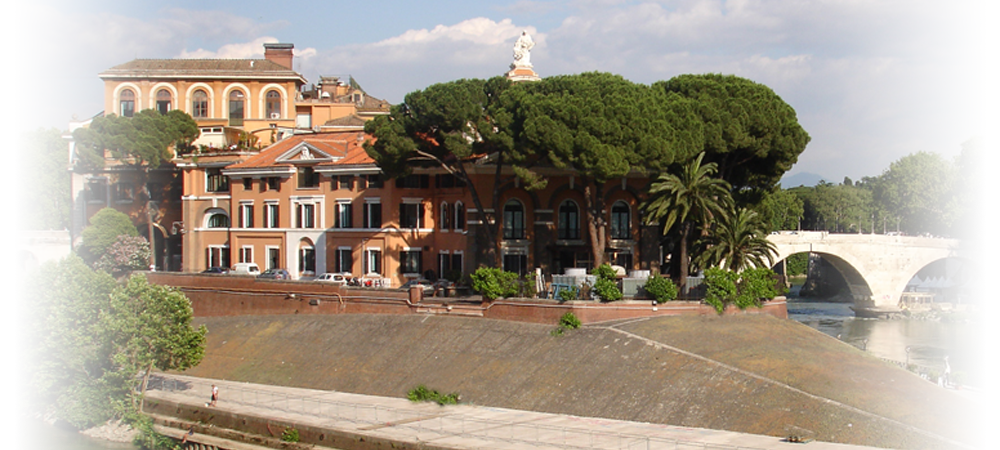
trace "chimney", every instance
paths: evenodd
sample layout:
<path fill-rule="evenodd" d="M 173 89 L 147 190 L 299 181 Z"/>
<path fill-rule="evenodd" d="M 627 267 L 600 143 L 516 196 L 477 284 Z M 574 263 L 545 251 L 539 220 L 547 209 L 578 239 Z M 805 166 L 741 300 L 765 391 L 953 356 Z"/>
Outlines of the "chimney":
<path fill-rule="evenodd" d="M 266 59 L 282 66 L 288 69 L 292 69 L 294 44 L 288 43 L 264 43 L 264 55 Z"/>

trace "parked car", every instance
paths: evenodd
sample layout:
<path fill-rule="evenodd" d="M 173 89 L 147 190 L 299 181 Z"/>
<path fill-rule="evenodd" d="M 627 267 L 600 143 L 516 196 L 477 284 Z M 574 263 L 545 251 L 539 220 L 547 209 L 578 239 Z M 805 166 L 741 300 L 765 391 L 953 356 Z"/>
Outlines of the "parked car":
<path fill-rule="evenodd" d="M 318 281 L 342 286 L 347 284 L 349 279 L 349 275 L 338 273 L 324 273 L 315 277 L 315 281 Z"/>
<path fill-rule="evenodd" d="M 259 275 L 260 271 L 259 266 L 255 263 L 237 263 L 232 269 L 230 273 L 234 274 L 251 275 Z"/>
<path fill-rule="evenodd" d="M 206 274 L 225 274 L 229 273 L 229 270 L 225 268 L 219 267 L 211 267 L 207 269 L 201 272 L 201 273 Z"/>
<path fill-rule="evenodd" d="M 419 279 L 412 279 L 406 282 L 400 286 L 399 290 L 405 291 L 409 291 L 411 286 L 422 286 L 424 295 L 428 295 L 434 293 L 434 288 L 433 283 L 426 279 L 421 278 Z"/>
<path fill-rule="evenodd" d="M 291 278 L 287 270 L 278 268 L 273 268 L 265 271 L 256 277 L 259 279 L 266 279 L 287 280 Z"/>

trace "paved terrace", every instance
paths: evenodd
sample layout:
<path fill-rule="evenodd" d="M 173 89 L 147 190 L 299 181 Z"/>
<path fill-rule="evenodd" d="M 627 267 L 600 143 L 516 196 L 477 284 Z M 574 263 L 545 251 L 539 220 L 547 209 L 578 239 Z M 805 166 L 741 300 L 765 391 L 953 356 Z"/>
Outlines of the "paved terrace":
<path fill-rule="evenodd" d="M 245 418 L 255 417 L 274 423 L 266 428 L 279 436 L 284 425 L 322 430 L 423 448 L 484 449 L 707 449 L 719 450 L 756 449 L 840 450 L 873 448 L 815 441 L 806 444 L 791 443 L 775 437 L 723 431 L 525 411 L 470 405 L 439 406 L 432 403 L 414 403 L 405 399 L 237 382 L 173 375 L 154 376 L 146 396 L 153 404 L 157 400 L 184 405 L 212 416 L 217 413 L 227 412 Z M 219 386 L 221 398 L 215 408 L 205 406 L 213 383 Z M 173 435 L 179 438 L 182 430 Z"/>

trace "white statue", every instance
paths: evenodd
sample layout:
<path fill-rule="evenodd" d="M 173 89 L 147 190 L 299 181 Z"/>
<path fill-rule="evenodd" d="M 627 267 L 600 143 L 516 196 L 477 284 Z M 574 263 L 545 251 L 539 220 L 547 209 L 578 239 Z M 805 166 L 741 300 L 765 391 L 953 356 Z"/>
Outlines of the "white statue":
<path fill-rule="evenodd" d="M 532 67 L 530 60 L 530 50 L 534 47 L 534 43 L 530 35 L 527 34 L 527 31 L 523 31 L 521 36 L 519 37 L 514 46 L 514 52 L 513 54 L 514 60 L 513 67 Z"/>

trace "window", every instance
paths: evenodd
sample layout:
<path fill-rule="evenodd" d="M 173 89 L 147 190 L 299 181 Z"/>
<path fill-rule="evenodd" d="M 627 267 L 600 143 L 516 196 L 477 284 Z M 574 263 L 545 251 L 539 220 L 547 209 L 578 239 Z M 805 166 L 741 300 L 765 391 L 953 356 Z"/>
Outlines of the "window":
<path fill-rule="evenodd" d="M 281 94 L 275 90 L 271 90 L 267 92 L 265 97 L 266 101 L 266 119 L 277 119 L 281 117 Z"/>
<path fill-rule="evenodd" d="M 316 173 L 313 167 L 298 167 L 298 188 L 315 188 L 319 186 L 320 175 Z"/>
<path fill-rule="evenodd" d="M 503 271 L 512 272 L 522 276 L 526 273 L 527 263 L 527 256 L 522 254 L 505 254 L 503 257 Z"/>
<path fill-rule="evenodd" d="M 447 202 L 442 202 L 440 207 L 439 216 L 439 229 L 443 230 L 447 230 L 451 228 L 451 208 Z"/>
<path fill-rule="evenodd" d="M 264 228 L 279 228 L 279 204 L 275 203 L 269 203 L 265 205 Z"/>
<path fill-rule="evenodd" d="M 227 268 L 230 267 L 230 258 L 228 246 L 209 246 L 206 250 L 206 262 L 208 263 L 206 268 L 217 267 L 223 267 Z"/>
<path fill-rule="evenodd" d="M 239 213 L 239 226 L 242 228 L 253 228 L 254 224 L 254 208 L 252 203 L 241 203 Z"/>
<path fill-rule="evenodd" d="M 338 189 L 344 189 L 348 190 L 352 189 L 352 181 L 354 177 L 349 175 L 338 176 Z"/>
<path fill-rule="evenodd" d="M 447 274 L 451 269 L 451 255 L 447 253 L 438 253 L 438 266 L 439 276 L 443 278 L 447 278 Z"/>
<path fill-rule="evenodd" d="M 377 174 L 370 174 L 365 177 L 367 182 L 367 189 L 380 189 L 384 187 L 384 181 L 381 175 Z"/>
<path fill-rule="evenodd" d="M 315 228 L 315 204 L 297 204 L 296 207 L 297 228 Z"/>
<path fill-rule="evenodd" d="M 366 201 L 363 213 L 363 228 L 382 228 L 382 212 L 381 203 L 378 201 Z"/>
<path fill-rule="evenodd" d="M 243 92 L 238 90 L 234 90 L 229 95 L 229 126 L 243 126 L 244 112 L 245 96 Z"/>
<path fill-rule="evenodd" d="M 424 222 L 423 213 L 423 206 L 419 203 L 400 203 L 400 228 L 422 228 Z"/>
<path fill-rule="evenodd" d="M 630 222 L 630 210 L 628 205 L 624 201 L 619 201 L 613 204 L 611 215 L 611 239 L 630 239 L 631 235 Z"/>
<path fill-rule="evenodd" d="M 254 262 L 253 255 L 253 246 L 245 246 L 241 247 L 239 255 L 239 262 L 244 263 L 249 263 Z"/>
<path fill-rule="evenodd" d="M 404 177 L 396 178 L 396 188 L 429 188 L 429 175 L 420 175 L 412 174 Z"/>
<path fill-rule="evenodd" d="M 119 97 L 119 108 L 120 116 L 125 117 L 133 117 L 135 112 L 135 93 L 129 89 L 125 89 L 120 92 Z"/>
<path fill-rule="evenodd" d="M 277 268 L 281 268 L 280 259 L 280 248 L 268 246 L 266 249 L 267 253 L 266 267 L 265 270 L 270 269 Z"/>
<path fill-rule="evenodd" d="M 621 266 L 627 269 L 631 269 L 633 262 L 633 254 L 629 251 L 609 250 L 606 260 L 612 264 L 616 265 Z"/>
<path fill-rule="evenodd" d="M 229 228 L 230 224 L 229 218 L 226 214 L 222 213 L 214 213 L 209 216 L 207 224 L 208 228 Z"/>
<path fill-rule="evenodd" d="M 441 174 L 439 175 L 435 175 L 435 188 L 442 188 L 465 187 L 465 182 L 460 179 L 454 175 L 450 174 Z"/>
<path fill-rule="evenodd" d="M 228 177 L 222 174 L 222 168 L 208 168 L 206 171 L 206 192 L 229 192 L 229 181 Z"/>
<path fill-rule="evenodd" d="M 380 249 L 370 249 L 372 248 L 366 250 L 366 256 L 365 265 L 364 269 L 366 274 L 369 273 L 382 274 L 381 266 L 382 253 Z"/>
<path fill-rule="evenodd" d="M 503 239 L 525 239 L 525 227 L 524 210 L 523 206 L 519 201 L 511 200 L 505 205 L 503 215 Z"/>
<path fill-rule="evenodd" d="M 315 254 L 315 250 L 311 243 L 305 241 L 300 245 L 299 254 L 299 272 L 311 272 L 315 273 L 315 263 L 316 259 Z"/>
<path fill-rule="evenodd" d="M 166 89 L 159 89 L 156 94 L 156 110 L 162 114 L 167 114 L 171 110 L 172 100 L 171 92 Z"/>
<path fill-rule="evenodd" d="M 116 201 L 124 203 L 128 202 L 132 202 L 134 198 L 134 186 L 130 183 L 120 182 L 114 184 L 114 197 Z"/>
<path fill-rule="evenodd" d="M 86 197 L 88 202 L 99 203 L 107 203 L 107 181 L 104 179 L 92 179 L 87 181 L 86 186 Z"/>
<path fill-rule="evenodd" d="M 266 180 L 266 190 L 280 191 L 280 178 L 276 177 L 268 177 Z"/>
<path fill-rule="evenodd" d="M 402 273 L 407 274 L 420 274 L 422 271 L 421 259 L 422 259 L 422 250 L 415 250 L 409 249 L 400 252 L 400 265 Z"/>
<path fill-rule="evenodd" d="M 451 279 L 459 277 L 462 275 L 462 253 L 450 254 L 442 252 L 438 256 L 438 263 L 439 277 L 444 278 Z"/>
<path fill-rule="evenodd" d="M 460 230 L 464 229 L 465 221 L 465 213 L 464 206 L 461 202 L 457 202 L 454 206 L 454 217 L 455 215 L 454 228 L 456 230 Z"/>
<path fill-rule="evenodd" d="M 252 188 L 253 183 L 251 178 L 243 178 L 242 181 L 244 191 L 248 191 L 253 189 Z"/>
<path fill-rule="evenodd" d="M 197 118 L 204 118 L 208 117 L 208 95 L 204 90 L 198 89 L 192 95 L 192 117 Z"/>
<path fill-rule="evenodd" d="M 451 256 L 451 270 L 458 273 L 460 275 L 464 274 L 463 263 L 463 253 L 456 253 Z"/>
<path fill-rule="evenodd" d="M 558 239 L 580 239 L 579 211 L 577 204 L 571 200 L 567 200 L 560 206 L 558 214 Z"/>
<path fill-rule="evenodd" d="M 344 273 L 343 272 L 351 273 L 353 264 L 352 252 L 349 247 L 339 247 L 336 252 L 336 258 L 334 267 L 336 272 Z"/>
<path fill-rule="evenodd" d="M 335 228 L 352 228 L 352 207 L 351 203 L 338 201 L 336 204 Z"/>

